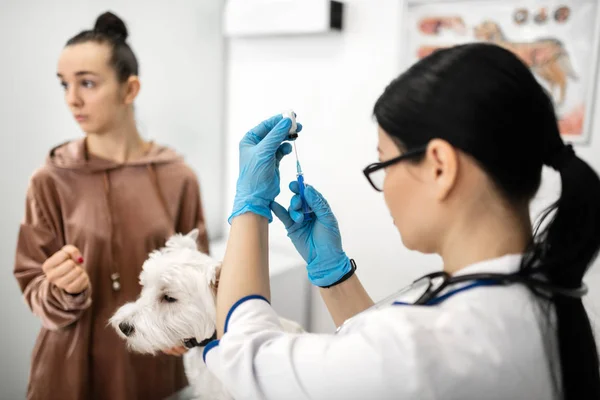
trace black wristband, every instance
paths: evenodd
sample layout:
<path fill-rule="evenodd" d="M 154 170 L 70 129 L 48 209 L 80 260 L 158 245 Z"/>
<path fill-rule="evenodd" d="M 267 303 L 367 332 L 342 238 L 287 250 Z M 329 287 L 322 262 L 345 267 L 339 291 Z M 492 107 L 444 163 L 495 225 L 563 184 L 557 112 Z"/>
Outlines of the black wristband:
<path fill-rule="evenodd" d="M 318 286 L 321 288 L 330 288 L 339 284 L 347 280 L 354 275 L 355 272 L 357 268 L 356 265 L 355 261 L 352 259 L 350 259 L 351 269 L 349 272 L 344 275 L 341 279 L 334 283 L 330 285 L 326 286 Z"/>

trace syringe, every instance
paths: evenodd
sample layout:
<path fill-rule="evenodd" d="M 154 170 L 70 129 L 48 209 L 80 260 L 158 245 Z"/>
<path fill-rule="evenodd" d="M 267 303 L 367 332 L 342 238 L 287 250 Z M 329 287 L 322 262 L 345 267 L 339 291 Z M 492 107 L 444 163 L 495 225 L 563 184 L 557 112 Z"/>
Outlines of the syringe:
<path fill-rule="evenodd" d="M 304 191 L 305 191 L 305 187 L 303 173 L 298 159 L 296 143 L 294 141 L 294 147 L 296 158 L 297 175 L 297 179 L 299 186 L 299 193 L 302 203 L 302 208 L 304 216 L 304 221 L 308 221 L 312 220 L 312 217 L 310 209 L 306 201 Z"/>
<path fill-rule="evenodd" d="M 299 161 L 296 142 L 294 139 L 298 138 L 298 133 L 296 132 L 297 126 L 295 118 L 296 118 L 296 114 L 291 110 L 283 113 L 283 118 L 290 118 L 292 122 L 292 125 L 289 132 L 288 139 L 293 140 L 294 151 L 296 157 L 297 179 L 299 186 L 299 193 L 302 203 L 302 208 L 304 216 L 304 221 L 308 221 L 312 220 L 312 216 L 311 211 L 306 201 L 304 192 L 305 190 L 305 186 L 303 174 Z"/>

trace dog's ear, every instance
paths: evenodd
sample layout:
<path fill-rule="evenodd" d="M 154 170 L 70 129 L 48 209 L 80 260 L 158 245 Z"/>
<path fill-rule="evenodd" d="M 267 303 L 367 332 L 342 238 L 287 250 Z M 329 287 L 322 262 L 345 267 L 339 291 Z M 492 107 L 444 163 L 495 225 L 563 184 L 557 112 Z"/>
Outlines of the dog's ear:
<path fill-rule="evenodd" d="M 215 296 L 218 289 L 220 276 L 221 268 L 221 263 L 217 263 L 214 267 L 211 268 L 209 273 L 211 274 L 209 281 L 210 282 L 210 286 Z"/>
<path fill-rule="evenodd" d="M 194 242 L 197 242 L 199 234 L 199 230 L 196 228 L 192 230 L 185 236 L 194 240 Z"/>
<path fill-rule="evenodd" d="M 172 249 L 181 248 L 186 248 L 190 249 L 197 250 L 197 239 L 198 233 L 197 229 L 195 229 L 186 235 L 179 234 L 179 233 L 172 236 L 168 239 L 165 246 Z"/>

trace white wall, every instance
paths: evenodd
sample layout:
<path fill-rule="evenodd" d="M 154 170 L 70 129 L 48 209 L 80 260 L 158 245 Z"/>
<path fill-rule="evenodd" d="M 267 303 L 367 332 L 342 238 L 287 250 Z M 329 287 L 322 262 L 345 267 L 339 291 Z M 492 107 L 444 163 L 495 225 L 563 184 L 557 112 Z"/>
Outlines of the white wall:
<path fill-rule="evenodd" d="M 371 117 L 373 104 L 390 80 L 400 73 L 401 23 L 403 2 L 399 0 L 346 0 L 345 31 L 340 34 L 309 36 L 232 39 L 228 43 L 227 107 L 227 205 L 232 203 L 237 175 L 237 144 L 242 134 L 263 118 L 289 107 L 294 108 L 305 128 L 297 142 L 298 149 L 306 180 L 324 193 L 338 218 L 347 255 L 356 259 L 360 278 L 374 299 L 380 299 L 413 279 L 441 265 L 439 257 L 418 255 L 403 247 L 380 194 L 373 190 L 362 175 L 362 168 L 376 159 L 376 126 Z M 546 170 L 545 180 L 539 196 L 532 208 L 536 213 L 553 199 L 560 187 L 555 174 Z M 578 148 L 577 152 L 600 171 L 600 118 L 595 123 L 596 137 L 588 148 Z M 313 331 L 330 332 L 333 326 L 318 295 L 313 304 Z M 593 315 L 600 309 L 600 275 L 596 264 L 589 280 L 592 291 L 588 302 Z M 276 221 L 272 226 L 272 240 L 293 251 L 280 224 Z M 294 180 L 293 160 L 283 160 L 282 177 L 283 182 Z M 286 203 L 290 197 L 286 188 L 280 200 Z"/>
<path fill-rule="evenodd" d="M 4 327 L 0 344 L 0 399 L 24 399 L 31 350 L 39 325 L 23 302 L 12 272 L 17 230 L 24 211 L 24 198 L 29 175 L 43 162 L 48 151 L 53 145 L 81 135 L 64 104 L 62 91 L 55 76 L 58 56 L 66 40 L 81 30 L 92 28 L 97 15 L 109 9 L 124 19 L 129 28 L 131 44 L 139 60 L 143 87 L 137 105 L 138 122 L 145 137 L 173 146 L 182 153 L 200 177 L 209 231 L 212 237 L 218 236 L 222 227 L 222 183 L 221 168 L 215 168 L 222 160 L 224 48 L 220 32 L 222 0 L 173 0 L 167 5 L 165 1 L 119 0 L 85 1 L 78 0 L 2 0 L 0 4 L 0 47 L 2 51 L 0 70 L 0 130 L 3 140 L 0 150 L 0 181 L 3 188 L 1 220 L 0 319 Z"/>

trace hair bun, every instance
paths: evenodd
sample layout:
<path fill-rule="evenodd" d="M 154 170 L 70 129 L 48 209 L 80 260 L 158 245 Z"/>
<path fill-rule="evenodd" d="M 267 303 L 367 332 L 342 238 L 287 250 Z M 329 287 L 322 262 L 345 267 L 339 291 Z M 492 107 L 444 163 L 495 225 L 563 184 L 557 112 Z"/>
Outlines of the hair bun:
<path fill-rule="evenodd" d="M 125 24 L 119 17 L 114 14 L 110 12 L 105 12 L 97 18 L 94 28 L 94 31 L 105 34 L 120 40 L 125 41 L 128 36 L 128 32 Z"/>

